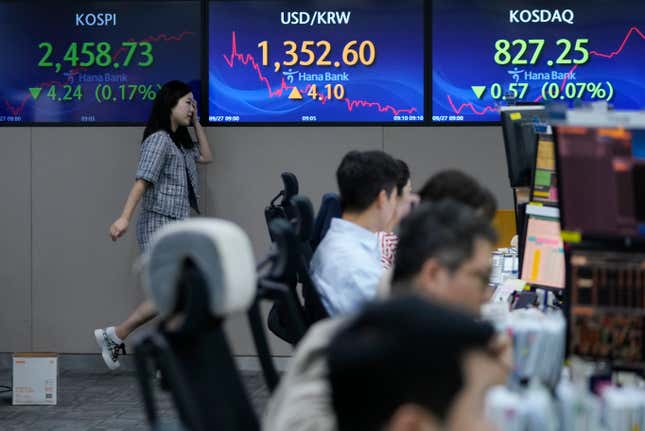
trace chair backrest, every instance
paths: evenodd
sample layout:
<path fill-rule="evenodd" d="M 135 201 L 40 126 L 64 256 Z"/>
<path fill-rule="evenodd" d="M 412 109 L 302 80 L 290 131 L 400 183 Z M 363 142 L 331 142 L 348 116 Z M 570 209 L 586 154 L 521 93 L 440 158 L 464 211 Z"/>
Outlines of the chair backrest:
<path fill-rule="evenodd" d="M 291 198 L 292 205 L 296 210 L 296 217 L 293 224 L 296 232 L 301 254 L 302 254 L 308 264 L 313 254 L 313 251 L 311 247 L 311 239 L 313 234 L 314 224 L 314 214 L 313 205 L 308 197 L 301 195 L 297 195 Z"/>
<path fill-rule="evenodd" d="M 298 274 L 302 289 L 302 294 L 304 301 L 304 306 L 306 322 L 310 326 L 320 320 L 329 317 L 329 315 L 323 304 L 319 293 L 309 274 L 309 265 L 303 262 Z"/>
<path fill-rule="evenodd" d="M 306 322 L 305 311 L 298 296 L 297 287 L 298 266 L 300 257 L 299 252 L 299 242 L 292 224 L 282 218 L 271 221 L 270 227 L 271 235 L 275 240 L 274 245 L 274 259 L 276 263 L 264 278 L 259 283 L 267 286 L 271 283 L 280 283 L 285 287 L 286 291 L 282 298 L 276 298 L 268 317 L 268 327 L 276 336 L 293 345 L 297 344 L 303 336 L 308 326 Z"/>
<path fill-rule="evenodd" d="M 193 219 L 164 226 L 153 238 L 144 269 L 144 286 L 159 312 L 161 322 L 157 330 L 137 344 L 136 353 L 138 377 L 142 387 L 147 415 L 152 427 L 157 426 L 156 409 L 150 390 L 150 361 L 155 362 L 161 371 L 167 387 L 171 392 L 182 422 L 192 430 L 259 430 L 259 423 L 242 381 L 223 329 L 223 323 L 230 315 L 246 311 L 254 304 L 256 292 L 255 264 L 250 241 L 244 232 L 234 224 L 221 220 Z"/>
<path fill-rule="evenodd" d="M 311 244 L 312 250 L 315 250 L 322 240 L 327 232 L 333 218 L 340 218 L 342 215 L 342 210 L 340 196 L 336 193 L 326 193 L 322 198 L 320 207 L 315 219 L 314 227 L 311 240 Z"/>
<path fill-rule="evenodd" d="M 297 268 L 298 280 L 301 284 L 304 303 L 305 316 L 308 324 L 310 325 L 328 316 L 316 287 L 310 277 L 310 262 L 313 255 L 313 250 L 311 244 L 314 224 L 313 211 L 313 206 L 310 200 L 306 196 L 297 195 L 292 198 L 293 205 L 298 211 L 298 224 L 299 256 Z"/>

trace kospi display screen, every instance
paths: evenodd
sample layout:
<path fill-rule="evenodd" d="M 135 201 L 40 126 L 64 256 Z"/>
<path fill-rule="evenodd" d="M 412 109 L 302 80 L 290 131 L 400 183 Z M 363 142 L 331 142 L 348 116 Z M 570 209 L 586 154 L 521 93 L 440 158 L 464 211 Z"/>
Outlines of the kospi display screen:
<path fill-rule="evenodd" d="M 200 86 L 201 22 L 199 1 L 58 1 L 54 2 L 0 1 L 0 124 L 9 125 L 37 123 L 144 123 L 147 119 L 154 99 L 162 84 L 170 80 L 181 80 L 189 84 L 198 98 Z"/>
<path fill-rule="evenodd" d="M 432 0 L 432 121 L 436 123 L 481 122 L 500 121 L 499 108 L 508 98 L 528 102 L 546 102 L 555 101 L 572 103 L 577 99 L 588 101 L 607 101 L 618 109 L 642 109 L 645 104 L 645 81 L 641 78 L 645 65 L 645 3 L 625 0 L 574 1 L 500 0 Z"/>
<path fill-rule="evenodd" d="M 209 1 L 208 94 L 208 118 L 211 123 L 418 123 L 424 122 L 424 2 L 420 0 L 352 0 L 323 2 L 282 0 L 250 1 L 244 0 L 228 1 Z"/>

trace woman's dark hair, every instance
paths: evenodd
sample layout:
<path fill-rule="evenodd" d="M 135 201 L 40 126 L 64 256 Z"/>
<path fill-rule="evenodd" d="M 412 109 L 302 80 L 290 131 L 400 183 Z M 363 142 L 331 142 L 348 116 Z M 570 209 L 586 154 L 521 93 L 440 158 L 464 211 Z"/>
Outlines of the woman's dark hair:
<path fill-rule="evenodd" d="M 162 130 L 167 132 L 171 137 L 176 145 L 186 148 L 192 148 L 194 144 L 186 126 L 179 126 L 173 134 L 171 127 L 171 111 L 177 104 L 180 99 L 192 91 L 188 85 L 180 81 L 174 80 L 164 84 L 157 94 L 147 123 L 143 135 L 142 142 L 149 136 L 158 131 Z"/>

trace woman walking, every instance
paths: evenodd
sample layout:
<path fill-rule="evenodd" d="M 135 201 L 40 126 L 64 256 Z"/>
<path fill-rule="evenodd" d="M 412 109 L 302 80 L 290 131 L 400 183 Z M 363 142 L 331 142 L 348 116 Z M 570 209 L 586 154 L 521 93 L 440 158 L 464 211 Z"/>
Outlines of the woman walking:
<path fill-rule="evenodd" d="M 198 119 L 195 99 L 188 84 L 178 81 L 170 81 L 164 85 L 158 93 L 144 131 L 140 157 L 134 183 L 120 216 L 110 227 L 110 237 L 114 241 L 124 235 L 128 229 L 132 216 L 139 202 L 143 199 L 142 208 L 136 224 L 136 236 L 141 252 L 145 252 L 152 236 L 163 225 L 189 217 L 191 208 L 198 212 L 198 176 L 196 163 L 211 163 L 212 156 L 205 132 Z M 94 334 L 106 365 L 113 370 L 121 366 L 118 360 L 119 354 L 126 354 L 123 342 L 131 332 L 155 317 L 156 311 L 151 301 L 145 301 L 137 307 L 131 315 L 120 324 L 102 329 L 95 329 Z M 188 129 L 192 124 L 198 143 L 193 142 Z"/>

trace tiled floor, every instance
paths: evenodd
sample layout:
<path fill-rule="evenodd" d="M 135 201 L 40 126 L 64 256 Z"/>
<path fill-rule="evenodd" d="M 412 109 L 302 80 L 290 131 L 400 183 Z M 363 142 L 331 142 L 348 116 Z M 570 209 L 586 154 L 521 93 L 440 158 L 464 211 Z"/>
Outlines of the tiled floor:
<path fill-rule="evenodd" d="M 32 431 L 78 431 L 82 430 L 103 431 L 147 430 L 139 389 L 134 373 L 128 372 L 113 373 L 104 371 L 63 371 L 59 377 L 59 398 L 57 406 L 12 406 L 10 393 L 0 394 L 0 430 L 5 431 L 27 430 Z M 268 393 L 260 373 L 245 373 L 244 378 L 250 396 L 258 412 L 262 411 L 267 403 Z M 176 416 L 169 395 L 158 391 L 158 404 L 162 421 L 170 423 L 176 422 Z M 0 370 L 0 385 L 10 384 L 10 370 Z"/>

